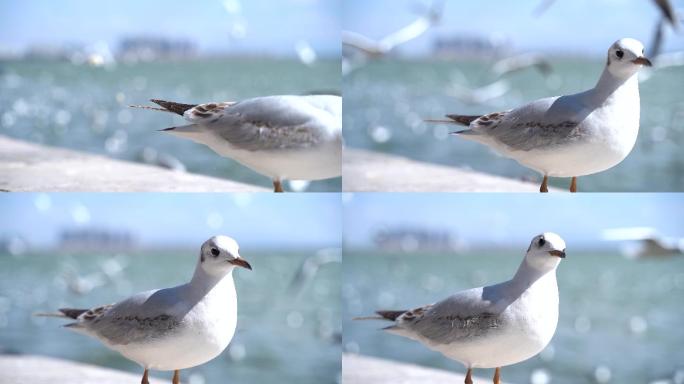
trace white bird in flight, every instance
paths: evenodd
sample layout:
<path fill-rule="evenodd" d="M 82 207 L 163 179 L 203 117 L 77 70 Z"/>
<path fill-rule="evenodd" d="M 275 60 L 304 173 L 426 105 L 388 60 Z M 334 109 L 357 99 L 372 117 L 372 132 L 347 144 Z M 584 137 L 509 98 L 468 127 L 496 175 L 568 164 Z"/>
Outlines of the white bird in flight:
<path fill-rule="evenodd" d="M 472 384 L 472 368 L 495 368 L 494 383 L 499 384 L 501 367 L 518 363 L 534 356 L 544 349 L 555 333 L 559 311 L 559 298 L 556 277 L 556 271 L 561 259 L 565 257 L 565 242 L 557 234 L 547 232 L 534 237 L 519 268 L 511 280 L 498 284 L 458 292 L 439 302 L 409 310 L 384 310 L 375 312 L 380 316 L 363 317 L 359 320 L 373 319 L 393 321 L 392 325 L 383 329 L 391 333 L 417 341 L 451 359 L 464 364 L 467 369 L 465 384 Z"/>
<path fill-rule="evenodd" d="M 465 139 L 476 141 L 489 146 L 498 152 L 544 175 L 539 192 L 548 192 L 548 177 L 572 177 L 570 192 L 577 192 L 577 177 L 601 172 L 619 164 L 631 151 L 636 141 L 639 128 L 640 106 L 637 72 L 644 66 L 651 66 L 651 62 L 644 56 L 644 47 L 639 41 L 629 38 L 617 40 L 609 49 L 605 68 L 595 87 L 587 91 L 571 95 L 551 97 L 538 100 L 511 110 L 475 116 L 448 114 L 448 120 L 426 120 L 432 122 L 466 125 L 468 129 L 453 133 Z"/>
<path fill-rule="evenodd" d="M 390 34 L 379 40 L 375 40 L 359 33 L 345 30 L 342 31 L 342 44 L 360 51 L 371 57 L 379 57 L 385 55 L 398 46 L 406 43 L 417 38 L 422 35 L 429 29 L 440 21 L 442 14 L 444 5 L 444 1 L 435 1 L 425 15 L 420 17 L 410 24 Z"/>
<path fill-rule="evenodd" d="M 234 102 L 195 104 L 186 104 L 154 99 L 150 100 L 163 108 L 136 106 L 130 107 L 170 112 L 180 115 L 193 124 L 163 129 L 162 131 L 206 145 L 220 155 L 231 158 L 259 173 L 271 178 L 275 192 L 283 192 L 281 181 L 286 180 L 318 180 L 341 176 L 342 134 L 342 97 L 331 95 L 318 95 L 298 96 L 286 95 L 260 97 Z"/>
<path fill-rule="evenodd" d="M 202 245 L 193 277 L 189 283 L 170 288 L 153 290 L 139 293 L 119 302 L 90 309 L 80 309 L 64 308 L 58 313 L 36 314 L 74 319 L 76 321 L 65 326 L 70 329 L 98 339 L 108 347 L 120 353 L 125 357 L 141 365 L 144 369 L 142 384 L 148 384 L 148 370 L 174 371 L 173 384 L 180 384 L 179 370 L 203 364 L 217 357 L 228 345 L 234 334 L 237 321 L 237 297 L 232 274 L 235 267 L 252 269 L 249 263 L 240 257 L 238 243 L 228 236 L 216 236 L 209 239 Z"/>

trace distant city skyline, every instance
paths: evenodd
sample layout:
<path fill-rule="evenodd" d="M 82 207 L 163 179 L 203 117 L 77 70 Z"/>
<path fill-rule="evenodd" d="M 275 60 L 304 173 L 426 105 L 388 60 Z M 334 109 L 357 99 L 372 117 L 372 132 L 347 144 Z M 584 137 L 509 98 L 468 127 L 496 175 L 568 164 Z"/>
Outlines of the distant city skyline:
<path fill-rule="evenodd" d="M 613 0 L 594 1 L 590 0 L 558 0 L 553 2 L 543 14 L 535 17 L 534 12 L 544 0 L 509 1 L 505 0 L 473 1 L 462 1 L 446 0 L 441 22 L 421 36 L 397 48 L 397 52 L 406 55 L 425 55 L 431 52 L 433 42 L 438 38 L 488 38 L 510 44 L 513 51 L 541 51 L 570 56 L 575 55 L 597 56 L 604 55 L 611 43 L 623 37 L 631 37 L 641 40 L 646 46 L 648 51 L 660 13 L 653 1 Z M 360 33 L 374 39 L 379 39 L 409 24 L 425 11 L 432 2 L 427 0 L 345 0 L 343 10 L 343 29 Z M 663 52 L 684 50 L 684 34 L 675 32 L 668 25 L 666 29 Z M 674 7 L 679 9 L 681 14 L 684 7 L 684 0 L 673 0 Z M 441 0 L 432 0 L 439 4 Z"/>
<path fill-rule="evenodd" d="M 207 0 L 199 2 L 188 2 L 180 0 L 153 0 L 139 1 L 129 0 L 94 2 L 86 0 L 7 0 L 0 2 L 0 51 L 23 51 L 34 46 L 91 45 L 105 43 L 113 50 L 117 49 L 120 40 L 130 37 L 157 37 L 190 41 L 197 45 L 200 54 L 241 54 L 279 56 L 296 56 L 296 44 L 304 41 L 322 57 L 340 55 L 340 0 L 248 0 Z"/>
<path fill-rule="evenodd" d="M 62 194 L 22 193 L 4 195 L 0 202 L 0 238 L 7 236 L 19 236 L 35 247 L 51 247 L 58 244 L 61 230 L 78 228 L 89 229 L 108 229 L 114 231 L 128 231 L 136 237 L 142 247 L 164 247 L 171 246 L 196 247 L 211 236 L 221 234 L 234 237 L 242 246 L 253 248 L 286 248 L 333 247 L 339 246 L 342 231 L 339 194 L 289 194 L 282 196 L 264 193 L 240 194 L 216 194 L 206 193 L 196 194 L 74 193 Z"/>
<path fill-rule="evenodd" d="M 372 246 L 373 235 L 382 229 L 418 228 L 447 231 L 470 246 L 478 248 L 519 248 L 523 251 L 533 236 L 546 231 L 555 232 L 561 235 L 571 249 L 595 249 L 616 248 L 621 244 L 602 240 L 602 233 L 604 229 L 622 227 L 653 227 L 665 236 L 684 237 L 684 202 L 678 194 L 552 194 L 545 196 L 524 193 L 510 194 L 483 193 L 478 194 L 428 193 L 391 193 L 379 194 L 355 193 L 344 195 L 345 204 L 343 210 L 344 245 L 353 248 L 366 248 Z"/>
<path fill-rule="evenodd" d="M 105 43 L 114 51 L 122 39 L 133 37 L 158 37 L 189 41 L 197 45 L 200 54 L 235 54 L 275 56 L 296 56 L 296 46 L 304 42 L 322 57 L 338 56 L 340 52 L 340 30 L 347 29 L 378 39 L 412 22 L 430 6 L 430 0 L 207 0 L 189 5 L 181 0 L 111 1 L 97 3 L 85 0 L 5 0 L 0 3 L 0 52 L 22 51 L 37 46 L 93 45 Z M 569 55 L 602 55 L 611 43 L 621 37 L 632 37 L 642 40 L 648 51 L 660 14 L 652 1 L 610 0 L 600 1 L 584 0 L 556 0 L 540 17 L 533 14 L 543 0 L 508 1 L 494 0 L 483 2 L 446 0 L 443 17 L 440 23 L 415 40 L 399 47 L 397 51 L 406 55 L 422 55 L 430 53 L 435 40 L 439 38 L 477 37 L 507 42 L 514 51 L 543 51 Z M 667 26 L 663 51 L 684 51 L 684 35 Z M 673 0 L 675 8 L 684 9 L 684 0 Z"/>

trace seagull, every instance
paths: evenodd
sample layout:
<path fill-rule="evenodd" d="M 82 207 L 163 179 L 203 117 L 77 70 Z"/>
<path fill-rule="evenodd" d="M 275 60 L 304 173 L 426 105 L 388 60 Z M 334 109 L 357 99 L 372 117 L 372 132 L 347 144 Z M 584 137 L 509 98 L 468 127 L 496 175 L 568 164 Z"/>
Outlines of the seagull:
<path fill-rule="evenodd" d="M 534 237 L 519 268 L 511 280 L 498 284 L 458 292 L 439 302 L 409 310 L 382 310 L 376 312 L 378 316 L 356 318 L 362 320 L 373 319 L 393 321 L 392 325 L 383 329 L 388 332 L 417 341 L 451 359 L 464 364 L 467 369 L 465 384 L 472 384 L 472 368 L 495 368 L 494 383 L 499 384 L 501 367 L 527 360 L 542 351 L 554 335 L 558 319 L 559 298 L 556 277 L 556 269 L 565 254 L 566 245 L 561 237 L 554 233 L 547 232 Z"/>
<path fill-rule="evenodd" d="M 680 238 L 671 238 L 662 236 L 655 228 L 649 227 L 628 227 L 624 228 L 614 228 L 604 230 L 602 235 L 605 240 L 614 241 L 635 241 L 640 244 L 635 247 L 625 247 L 621 250 L 624 256 L 630 258 L 659 258 L 680 255 L 684 254 L 684 239 Z"/>
<path fill-rule="evenodd" d="M 281 180 L 318 180 L 341 176 L 342 130 L 342 97 L 331 95 L 309 95 L 305 96 L 283 95 L 252 98 L 241 101 L 198 104 L 185 104 L 155 99 L 150 100 L 162 108 L 134 105 L 129 107 L 155 110 L 174 113 L 182 116 L 193 124 L 167 128 L 162 131 L 206 145 L 220 155 L 231 158 L 259 173 L 271 178 L 275 192 L 283 192 Z"/>
<path fill-rule="evenodd" d="M 510 83 L 504 79 L 500 79 L 488 84 L 472 89 L 454 82 L 452 82 L 447 90 L 448 94 L 456 98 L 463 103 L 472 104 L 482 104 L 492 100 L 500 98 L 510 91 Z"/>
<path fill-rule="evenodd" d="M 452 133 L 466 139 L 476 141 L 491 147 L 498 152 L 544 175 L 539 192 L 548 192 L 548 177 L 572 177 L 570 192 L 577 192 L 577 177 L 601 172 L 619 164 L 631 151 L 635 144 L 639 128 L 640 106 L 637 72 L 644 66 L 652 66 L 651 62 L 644 55 L 644 47 L 639 41 L 629 38 L 624 38 L 615 42 L 608 51 L 606 66 L 595 88 L 576 94 L 544 98 L 511 110 L 475 116 L 453 114 L 445 115 L 449 120 L 427 120 L 428 122 L 447 123 L 465 125 L 469 128 Z"/>
<path fill-rule="evenodd" d="M 443 13 L 444 1 L 435 1 L 425 15 L 420 17 L 410 24 L 396 31 L 377 41 L 359 33 L 345 30 L 342 31 L 342 42 L 343 46 L 351 47 L 371 57 L 380 57 L 385 55 L 398 46 L 415 39 L 422 35 L 433 26 L 439 23 Z"/>
<path fill-rule="evenodd" d="M 41 313 L 36 315 L 68 318 L 76 321 L 64 326 L 70 329 L 98 339 L 110 348 L 142 366 L 144 371 L 141 383 L 148 384 L 148 370 L 174 371 L 173 384 L 180 384 L 179 370 L 203 364 L 217 357 L 228 345 L 234 335 L 237 319 L 237 300 L 232 273 L 236 266 L 252 270 L 249 263 L 240 257 L 238 243 L 228 236 L 216 236 L 209 239 L 202 245 L 193 277 L 189 283 L 170 288 L 152 290 L 136 294 L 120 302 L 88 309 L 63 308 L 57 313 Z"/>
<path fill-rule="evenodd" d="M 525 53 L 505 58 L 504 58 L 496 62 L 492 67 L 492 72 L 499 77 L 512 73 L 524 70 L 528 68 L 536 68 L 544 77 L 548 77 L 553 71 L 551 64 L 546 58 L 539 54 L 533 53 Z"/>

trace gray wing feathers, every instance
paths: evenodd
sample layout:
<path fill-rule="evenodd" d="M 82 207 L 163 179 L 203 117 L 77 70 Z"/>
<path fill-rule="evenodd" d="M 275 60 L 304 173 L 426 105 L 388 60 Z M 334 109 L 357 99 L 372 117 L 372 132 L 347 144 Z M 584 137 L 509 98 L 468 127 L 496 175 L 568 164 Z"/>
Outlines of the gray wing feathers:
<path fill-rule="evenodd" d="M 201 124 L 238 148 L 251 151 L 262 150 L 296 149 L 316 146 L 325 138 L 329 131 L 322 122 L 331 112 L 315 107 L 303 99 L 276 97 L 263 97 L 239 102 L 225 109 L 219 118 L 212 122 Z"/>
<path fill-rule="evenodd" d="M 484 136 L 490 140 L 507 146 L 512 150 L 520 150 L 527 151 L 539 148 L 547 148 L 559 144 L 566 144 L 581 137 L 581 127 L 579 123 L 583 120 L 582 111 L 576 107 L 572 107 L 573 103 L 568 103 L 566 97 L 542 99 L 528 104 L 517 109 L 483 116 L 470 124 L 470 130 L 466 133 Z"/>
<path fill-rule="evenodd" d="M 400 328 L 404 328 L 421 337 L 437 343 L 449 343 L 465 339 L 476 337 L 499 327 L 502 320 L 494 303 L 483 299 L 482 288 L 476 288 L 456 294 L 438 303 L 424 307 L 413 316 L 403 316 L 399 318 L 397 324 Z M 415 312 L 415 310 L 406 313 Z"/>
<path fill-rule="evenodd" d="M 73 326 L 84 330 L 89 333 L 106 340 L 110 345 L 122 345 L 141 342 L 162 337 L 175 330 L 183 320 L 171 314 L 173 301 L 169 298 L 173 296 L 164 294 L 168 290 L 162 290 L 145 292 L 135 295 L 124 301 L 116 304 L 98 308 L 96 313 L 91 316 L 87 316 L 88 313 L 81 315 Z M 155 312 L 145 311 L 144 308 L 156 308 Z"/>

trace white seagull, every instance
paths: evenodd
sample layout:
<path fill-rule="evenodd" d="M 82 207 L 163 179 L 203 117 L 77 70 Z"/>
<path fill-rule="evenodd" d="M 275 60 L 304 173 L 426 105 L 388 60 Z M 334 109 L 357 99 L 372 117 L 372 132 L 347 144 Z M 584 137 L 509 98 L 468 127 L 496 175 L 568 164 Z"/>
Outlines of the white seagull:
<path fill-rule="evenodd" d="M 331 95 L 314 95 L 302 96 L 284 95 L 252 98 L 241 101 L 198 104 L 186 104 L 154 99 L 150 100 L 163 108 L 136 106 L 130 107 L 164 111 L 180 115 L 193 124 L 163 129 L 162 131 L 206 145 L 220 155 L 231 158 L 259 173 L 271 178 L 276 192 L 283 192 L 281 181 L 286 179 L 293 180 L 318 180 L 341 176 L 342 132 L 342 97 Z"/>
<path fill-rule="evenodd" d="M 498 384 L 500 379 L 500 367 L 515 364 L 533 357 L 544 349 L 554 335 L 558 319 L 559 300 L 556 273 L 561 258 L 565 257 L 565 243 L 556 233 L 544 233 L 534 237 L 519 268 L 511 280 L 495 285 L 470 289 L 456 293 L 439 302 L 410 310 L 377 311 L 378 316 L 359 318 L 389 320 L 395 323 L 383 330 L 417 341 L 449 358 L 465 364 L 467 371 L 465 383 L 472 384 L 472 368 L 495 368 L 494 383 Z"/>
<path fill-rule="evenodd" d="M 149 369 L 165 371 L 174 370 L 173 383 L 180 384 L 179 370 L 203 364 L 217 357 L 228 345 L 234 335 L 237 319 L 237 298 L 232 273 L 235 267 L 251 268 L 250 264 L 240 257 L 238 243 L 228 236 L 214 236 L 202 245 L 193 277 L 189 283 L 170 288 L 153 290 L 139 293 L 117 303 L 89 309 L 59 308 L 60 313 L 37 314 L 38 315 L 69 318 L 77 321 L 66 325 L 69 329 L 83 333 L 99 340 L 125 357 L 141 365 L 144 369 L 142 384 L 148 384 L 148 373 Z"/>
<path fill-rule="evenodd" d="M 539 192 L 548 192 L 548 177 L 572 177 L 570 192 L 577 192 L 577 177 L 601 172 L 619 164 L 631 151 L 635 144 L 639 128 L 640 104 L 637 73 L 644 65 L 651 66 L 651 62 L 644 56 L 644 47 L 639 41 L 629 38 L 624 38 L 615 42 L 608 51 L 606 66 L 595 88 L 576 94 L 544 98 L 511 110 L 479 116 L 471 116 L 452 114 L 446 115 L 450 120 L 427 120 L 431 122 L 450 123 L 465 125 L 469 128 L 455 133 L 461 137 L 488 145 L 498 152 L 544 175 Z"/>

